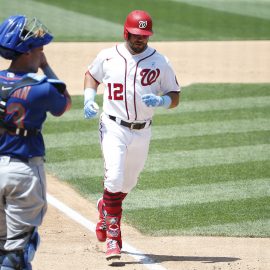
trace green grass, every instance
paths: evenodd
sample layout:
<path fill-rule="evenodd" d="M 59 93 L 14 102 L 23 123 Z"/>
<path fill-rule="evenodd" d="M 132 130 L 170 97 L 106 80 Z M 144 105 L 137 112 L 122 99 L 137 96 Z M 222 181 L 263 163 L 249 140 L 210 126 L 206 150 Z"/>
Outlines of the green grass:
<path fill-rule="evenodd" d="M 148 159 L 137 186 L 127 197 L 124 203 L 124 221 L 131 224 L 144 233 L 154 235 L 213 235 L 270 237 L 270 218 L 269 214 L 270 192 L 270 99 L 269 84 L 197 84 L 183 88 L 180 107 L 170 111 L 157 109 L 154 119 L 152 140 Z M 103 161 L 98 138 L 98 120 L 84 120 L 82 110 L 83 96 L 74 96 L 72 110 L 60 118 L 49 116 L 44 128 L 45 141 L 47 146 L 47 170 L 72 186 L 93 203 L 102 193 Z M 102 96 L 97 96 L 97 102 L 102 105 Z"/>
<path fill-rule="evenodd" d="M 270 237 L 270 196 L 269 192 L 270 178 L 270 84 L 197 84 L 183 88 L 180 106 L 172 111 L 157 109 L 153 123 L 153 135 L 148 159 L 137 186 L 125 199 L 123 220 L 131 224 L 144 233 L 155 235 L 212 235 L 266 237 Z M 13 14 L 23 14 L 40 18 L 54 34 L 56 41 L 122 41 L 123 26 L 127 13 L 134 9 L 145 9 L 152 15 L 154 23 L 154 36 L 150 39 L 154 41 L 217 40 L 270 40 L 270 0 L 233 0 L 142 0 L 135 1 L 117 0 L 112 1 L 98 0 L 3 0 L 1 4 L 0 21 Z M 103 161 L 98 138 L 98 119 L 88 121 L 83 119 L 83 96 L 74 96 L 72 110 L 60 118 L 56 118 L 49 115 L 43 129 L 47 148 L 47 170 L 76 189 L 93 203 L 102 194 Z M 97 96 L 97 102 L 102 105 L 102 96 Z"/>
<path fill-rule="evenodd" d="M 268 1 L 257 3 L 250 1 L 235 0 L 232 5 L 229 1 L 219 1 L 213 4 L 213 1 L 205 0 L 201 1 L 139 0 L 135 1 L 117 0 L 112 1 L 102 0 L 32 0 L 28 0 L 26 5 L 24 1 L 16 0 L 4 0 L 1 4 L 1 9 L 0 20 L 11 14 L 20 13 L 32 16 L 38 16 L 51 30 L 55 35 L 57 41 L 117 41 L 122 40 L 123 26 L 126 16 L 131 10 L 138 9 L 143 9 L 147 11 L 152 15 L 154 23 L 154 35 L 151 39 L 155 41 L 165 40 L 169 41 L 176 40 L 266 40 L 270 38 L 270 18 L 269 13 L 270 2 Z"/>
<path fill-rule="evenodd" d="M 265 197 L 240 200 L 236 199 L 229 201 L 222 201 L 209 203 L 191 204 L 184 206 L 167 207 L 161 208 L 157 211 L 156 209 L 149 209 L 127 210 L 126 214 L 129 222 L 137 225 L 142 232 L 149 233 L 150 228 L 152 235 L 173 235 L 177 232 L 190 232 L 187 234 L 193 234 L 191 228 L 208 227 L 213 228 L 213 225 L 218 225 L 222 224 L 226 228 L 226 224 L 237 223 L 241 228 L 241 223 L 252 222 L 263 219 L 268 220 L 270 219 L 270 215 L 269 196 Z M 252 235 L 247 231 L 244 235 L 242 229 L 241 231 L 242 235 L 248 236 L 269 236 L 269 228 L 265 227 L 265 231 L 260 235 L 256 233 Z M 215 231 L 209 230 L 210 231 L 204 230 L 203 235 L 216 235 Z M 218 235 L 228 235 L 220 231 Z M 155 220 L 154 224 L 149 222 L 151 220 Z M 197 235 L 200 235 L 197 230 Z"/>
<path fill-rule="evenodd" d="M 204 7 L 215 10 L 244 15 L 248 15 L 253 17 L 269 19 L 270 17 L 270 11 L 269 7 L 270 1 L 268 0 L 213 0 L 173 0 L 176 2 L 188 3 L 188 4 L 197 6 Z"/>

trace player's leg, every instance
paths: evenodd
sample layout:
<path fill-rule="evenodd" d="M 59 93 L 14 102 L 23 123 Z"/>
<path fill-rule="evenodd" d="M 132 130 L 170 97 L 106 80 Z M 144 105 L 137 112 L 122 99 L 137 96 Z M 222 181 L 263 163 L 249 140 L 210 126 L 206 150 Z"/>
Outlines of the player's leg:
<path fill-rule="evenodd" d="M 4 249 L 6 236 L 7 232 L 6 223 L 5 204 L 5 199 L 4 195 L 6 186 L 7 184 L 7 180 L 8 180 L 6 176 L 8 168 L 9 162 L 7 159 L 0 157 L 0 180 L 1 178 L 0 185 L 0 269 L 5 256 L 5 254 L 6 254 Z"/>
<path fill-rule="evenodd" d="M 29 238 L 27 243 L 25 247 L 22 249 L 10 250 L 9 252 L 8 250 L 4 252 L 3 257 L 2 264 L 0 270 L 32 270 L 31 262 L 33 259 L 36 251 L 39 245 L 40 239 L 36 229 L 35 228 L 32 232 L 28 234 Z"/>
<path fill-rule="evenodd" d="M 148 155 L 151 136 L 151 128 L 147 128 L 142 130 L 136 131 L 133 132 L 133 136 L 132 143 L 128 145 L 125 166 L 124 181 L 122 189 L 122 192 L 128 193 L 137 185 L 139 175 L 142 171 L 145 165 Z"/>
<path fill-rule="evenodd" d="M 104 188 L 112 193 L 116 193 L 121 192 L 122 186 L 123 185 L 124 165 L 126 147 L 123 143 L 119 143 L 118 139 L 105 136 L 102 143 L 102 147 L 104 159 L 105 172 L 104 179 Z M 96 236 L 99 241 L 106 241 L 107 236 L 106 229 L 107 228 L 105 220 L 105 216 L 113 213 L 110 213 L 110 209 L 106 209 L 105 205 L 107 200 L 103 196 L 98 202 L 99 220 L 96 226 Z"/>
<path fill-rule="evenodd" d="M 4 258 L 5 252 L 4 248 L 6 236 L 6 221 L 4 207 L 4 202 L 5 200 L 3 195 L 4 191 L 4 181 L 2 178 L 2 173 L 0 173 L 1 176 L 0 177 L 1 178 L 0 185 L 0 269 Z M 0 170 L 4 169 L 3 168 L 2 169 L 0 165 Z"/>
<path fill-rule="evenodd" d="M 47 207 L 46 199 L 45 174 L 42 160 L 41 164 L 26 164 L 19 162 L 10 162 L 10 171 L 5 175 L 9 184 L 5 190 L 5 206 L 7 230 L 6 239 L 4 247 L 6 253 L 3 259 L 1 270 L 7 270 L 18 269 L 15 267 L 20 267 L 24 270 L 32 270 L 31 261 L 32 261 L 39 242 L 39 237 L 37 232 L 37 228 L 41 223 Z"/>
<path fill-rule="evenodd" d="M 124 173 L 127 145 L 131 139 L 129 138 L 130 134 L 128 130 L 109 119 L 105 119 L 101 123 L 101 143 L 104 160 L 105 171 L 104 184 L 104 192 L 101 205 L 105 215 L 103 213 L 103 219 L 106 225 L 104 232 L 102 240 L 106 240 L 107 248 L 106 257 L 108 260 L 114 258 L 120 258 L 121 253 L 120 251 L 122 246 L 121 231 L 120 225 L 122 213 L 122 202 L 126 194 L 122 193 L 122 188 L 124 180 Z M 101 210 L 99 214 L 102 214 Z M 98 237 L 99 232 L 97 234 Z"/>
<path fill-rule="evenodd" d="M 99 214 L 99 219 L 96 225 L 96 236 L 98 240 L 98 241 L 103 242 L 107 241 L 106 240 L 106 220 L 105 222 L 106 213 L 104 208 L 104 204 L 103 197 L 102 197 L 98 199 L 97 203 L 97 207 Z"/>
<path fill-rule="evenodd" d="M 151 133 L 151 129 L 146 129 L 142 131 L 128 131 L 128 136 L 130 140 L 126 142 L 126 150 L 123 162 L 122 166 L 124 166 L 124 176 L 120 192 L 112 192 L 111 193 L 109 189 L 105 189 L 103 197 L 104 204 L 104 208 L 106 212 L 107 242 L 107 248 L 106 257 L 107 259 L 120 258 L 120 251 L 122 247 L 121 225 L 122 211 L 122 203 L 126 196 L 129 191 L 136 185 L 139 174 L 143 169 L 145 162 L 147 158 Z"/>
<path fill-rule="evenodd" d="M 5 256 L 5 252 L 4 248 L 6 236 L 6 228 L 5 213 L 3 207 L 4 207 L 3 203 L 4 201 L 2 196 L 0 195 L 0 270 L 3 260 Z M 0 184 L 0 186 L 0 194 L 1 194 L 2 189 Z"/>
<path fill-rule="evenodd" d="M 120 192 L 116 192 L 112 193 L 107 190 L 104 190 L 103 198 L 104 202 L 104 208 L 106 212 L 106 216 L 105 218 L 107 231 L 106 238 L 107 251 L 106 252 L 106 259 L 109 260 L 115 258 L 120 258 L 122 245 L 121 225 L 122 211 L 122 203 L 127 194 Z"/>

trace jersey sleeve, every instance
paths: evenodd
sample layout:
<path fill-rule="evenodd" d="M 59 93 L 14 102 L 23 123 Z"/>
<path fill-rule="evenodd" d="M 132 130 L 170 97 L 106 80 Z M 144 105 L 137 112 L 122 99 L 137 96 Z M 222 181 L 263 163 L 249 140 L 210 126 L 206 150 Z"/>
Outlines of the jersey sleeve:
<path fill-rule="evenodd" d="M 166 57 L 166 64 L 164 68 L 163 79 L 162 77 L 161 84 L 161 90 L 163 94 L 167 94 L 169 92 L 180 92 L 181 90 L 181 88 L 178 82 L 174 71 L 170 63 Z"/>
<path fill-rule="evenodd" d="M 55 85 L 49 83 L 48 97 L 47 102 L 48 100 L 48 110 L 52 115 L 57 116 L 61 116 L 65 111 L 67 107 L 68 103 L 67 97 L 63 95 L 63 94 L 59 92 Z"/>
<path fill-rule="evenodd" d="M 105 53 L 106 55 L 106 50 L 103 50 L 99 52 L 99 53 L 93 61 L 88 67 L 88 70 L 91 75 L 94 79 L 100 83 L 102 82 L 104 76 L 103 63 L 106 58 Z"/>

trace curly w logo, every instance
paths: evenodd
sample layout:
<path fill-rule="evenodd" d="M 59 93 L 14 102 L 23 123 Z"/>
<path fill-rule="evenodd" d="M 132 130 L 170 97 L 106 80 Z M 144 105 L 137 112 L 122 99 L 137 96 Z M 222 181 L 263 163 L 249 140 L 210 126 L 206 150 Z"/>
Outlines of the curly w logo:
<path fill-rule="evenodd" d="M 139 28 L 141 29 L 145 29 L 147 26 L 147 21 L 139 21 Z"/>
<path fill-rule="evenodd" d="M 140 73 L 140 74 L 142 77 L 141 82 L 142 86 L 145 86 L 153 84 L 157 79 L 158 78 L 160 74 L 160 70 L 158 69 L 154 70 L 148 69 L 143 69 Z"/>

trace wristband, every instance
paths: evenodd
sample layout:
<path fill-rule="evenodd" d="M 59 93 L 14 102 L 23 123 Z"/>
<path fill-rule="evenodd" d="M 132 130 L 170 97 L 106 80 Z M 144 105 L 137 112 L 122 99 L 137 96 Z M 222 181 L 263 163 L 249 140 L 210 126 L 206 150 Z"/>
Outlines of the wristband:
<path fill-rule="evenodd" d="M 172 98 L 171 100 L 170 96 L 166 95 L 162 96 L 161 97 L 163 101 L 162 105 L 160 105 L 168 109 L 170 106 L 172 102 Z"/>
<path fill-rule="evenodd" d="M 85 88 L 84 91 L 84 100 L 85 102 L 89 100 L 90 100 L 94 101 L 95 99 L 96 94 L 96 90 L 93 88 Z"/>

